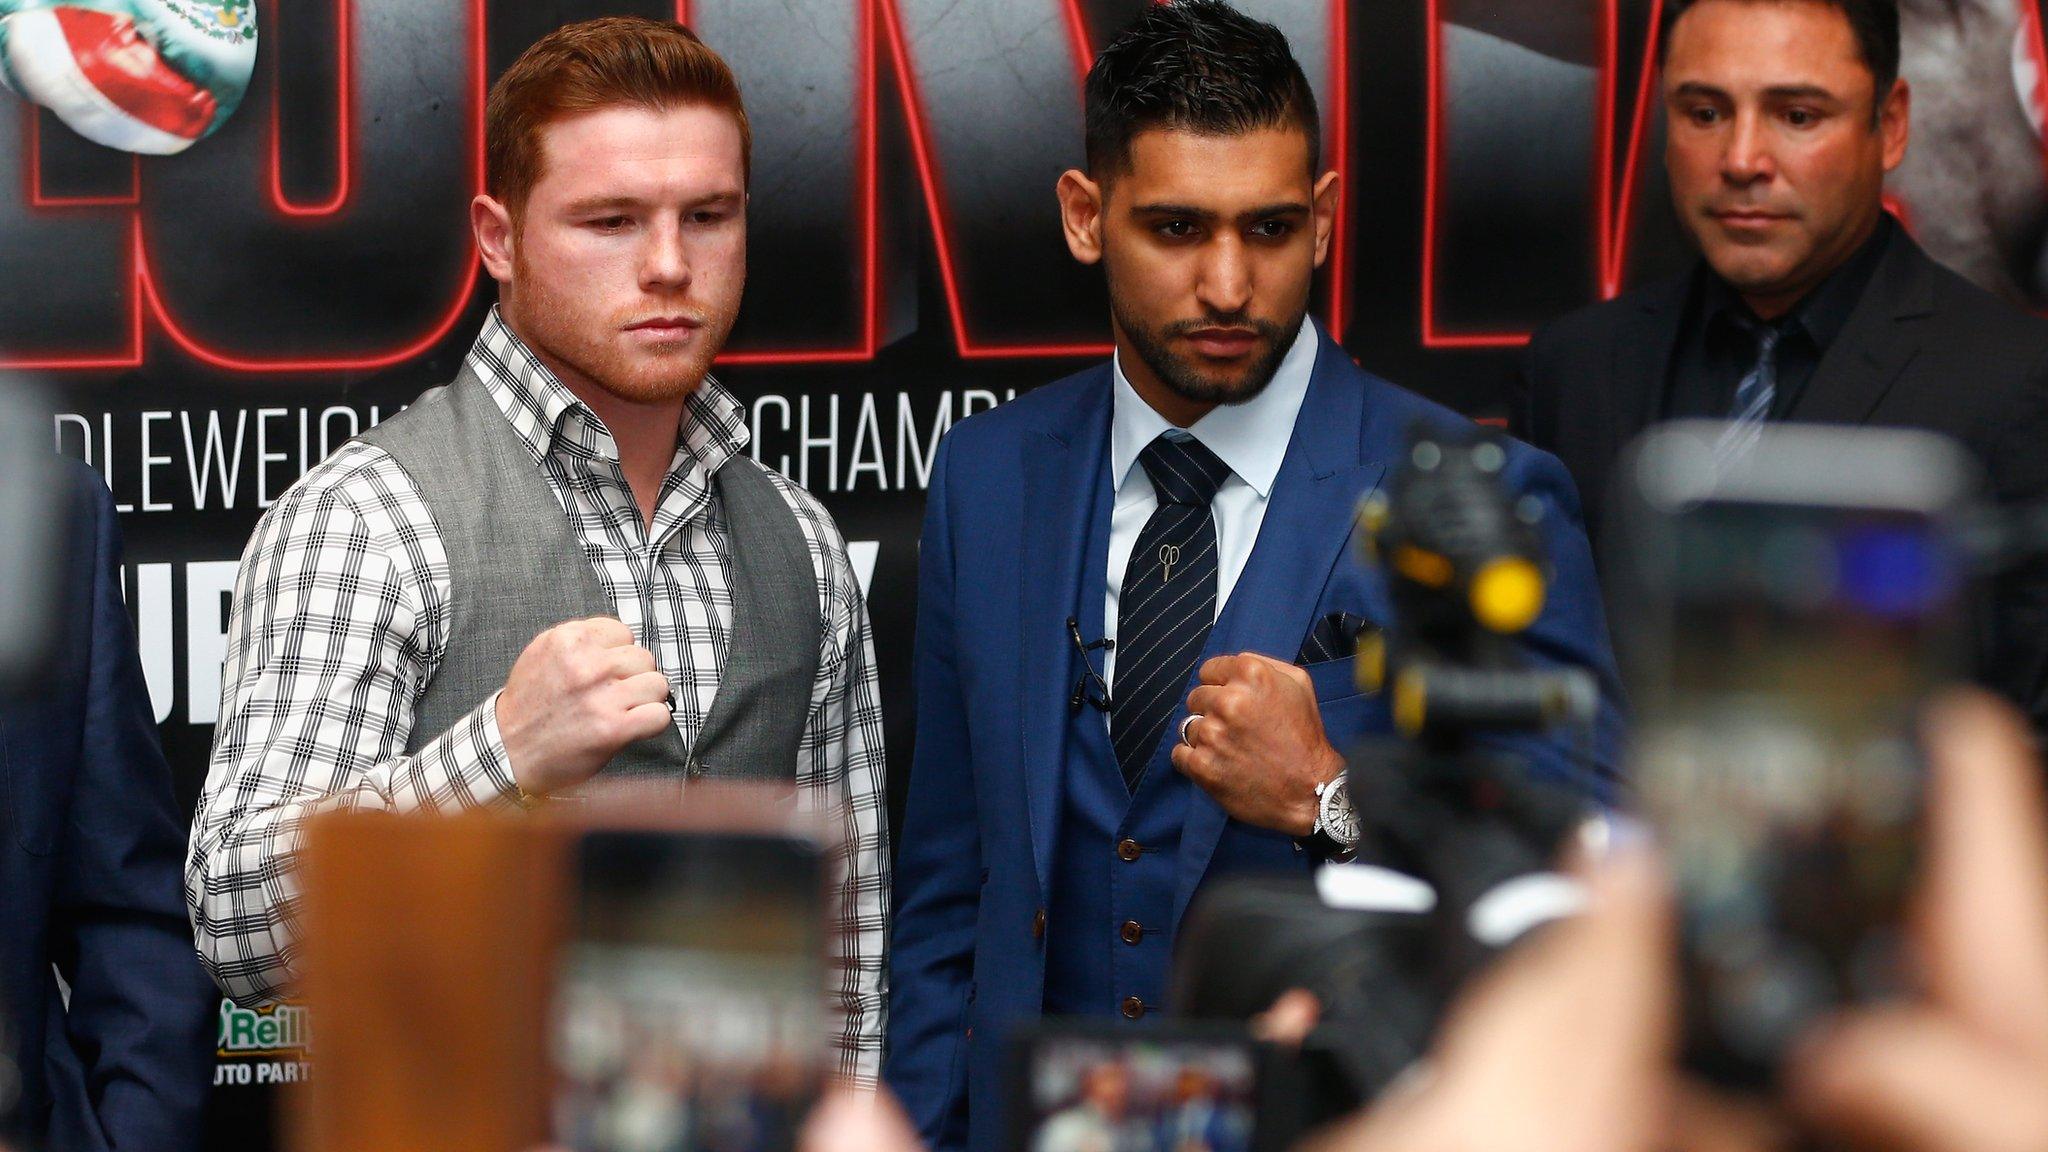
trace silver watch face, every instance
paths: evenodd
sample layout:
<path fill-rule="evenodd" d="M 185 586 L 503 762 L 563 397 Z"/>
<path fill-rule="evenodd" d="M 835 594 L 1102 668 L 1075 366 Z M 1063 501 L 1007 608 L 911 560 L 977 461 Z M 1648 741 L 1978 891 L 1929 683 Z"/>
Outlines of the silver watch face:
<path fill-rule="evenodd" d="M 1332 840 L 1346 847 L 1356 844 L 1360 837 L 1357 817 L 1349 797 L 1347 777 L 1339 776 L 1323 789 L 1319 804 L 1319 818 L 1322 832 Z"/>

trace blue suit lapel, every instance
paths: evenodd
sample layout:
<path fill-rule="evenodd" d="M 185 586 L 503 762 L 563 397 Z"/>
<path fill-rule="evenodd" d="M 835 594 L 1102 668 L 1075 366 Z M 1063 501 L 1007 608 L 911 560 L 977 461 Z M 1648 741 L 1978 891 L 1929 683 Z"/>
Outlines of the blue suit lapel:
<path fill-rule="evenodd" d="M 1319 328 L 1322 341 L 1314 373 L 1252 553 L 1209 640 L 1204 657 L 1249 651 L 1292 662 L 1313 622 L 1313 611 L 1334 567 L 1344 560 L 1358 498 L 1376 485 L 1385 467 L 1381 461 L 1397 451 L 1405 430 L 1379 429 L 1367 423 L 1369 379 L 1357 370 L 1341 347 Z M 1206 870 L 1229 818 L 1207 793 L 1193 789 L 1184 826 L 1174 920 L 1176 928 Z M 1170 721 L 1167 732 L 1177 733 L 1185 706 Z"/>
<path fill-rule="evenodd" d="M 1022 439 L 1023 515 L 1019 523 L 1020 554 L 1017 566 L 1019 751 L 1040 892 L 1049 893 L 1069 727 L 1068 701 L 1073 687 L 1073 647 L 1066 623 L 1077 602 L 1089 537 L 1090 516 L 1102 492 L 1111 408 L 1111 375 L 1106 363 L 1078 389 L 1073 405 L 1054 413 L 1042 428 Z"/>

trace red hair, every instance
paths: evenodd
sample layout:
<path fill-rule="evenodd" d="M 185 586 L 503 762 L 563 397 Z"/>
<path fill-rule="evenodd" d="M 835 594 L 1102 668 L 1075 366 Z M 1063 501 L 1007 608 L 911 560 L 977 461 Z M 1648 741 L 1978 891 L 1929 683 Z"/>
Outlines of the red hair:
<path fill-rule="evenodd" d="M 634 105 L 659 110 L 700 104 L 722 109 L 732 114 L 740 131 L 743 166 L 750 171 L 751 134 L 738 83 L 726 62 L 681 23 L 614 15 L 559 27 L 529 47 L 491 87 L 485 113 L 486 191 L 518 218 L 529 194 L 542 175 L 542 129 L 555 120 L 608 107 Z"/>

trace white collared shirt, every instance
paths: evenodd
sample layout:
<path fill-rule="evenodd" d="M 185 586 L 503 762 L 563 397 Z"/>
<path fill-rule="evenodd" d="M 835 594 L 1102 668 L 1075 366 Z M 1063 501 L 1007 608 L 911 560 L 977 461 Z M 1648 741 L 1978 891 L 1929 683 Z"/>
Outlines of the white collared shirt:
<path fill-rule="evenodd" d="M 1218 542 L 1217 612 L 1219 617 L 1253 550 L 1310 381 L 1320 344 L 1315 323 L 1306 319 L 1267 387 L 1250 402 L 1217 407 L 1185 430 L 1231 468 L 1212 503 Z M 1121 369 L 1120 354 L 1113 359 L 1113 407 L 1109 450 L 1115 497 L 1108 556 L 1104 621 L 1106 638 L 1116 638 L 1121 585 L 1130 556 L 1143 527 L 1158 506 L 1157 494 L 1137 459 L 1142 449 L 1173 426 L 1139 396 Z M 1104 653 L 1104 676 L 1114 694 L 1115 650 Z"/>

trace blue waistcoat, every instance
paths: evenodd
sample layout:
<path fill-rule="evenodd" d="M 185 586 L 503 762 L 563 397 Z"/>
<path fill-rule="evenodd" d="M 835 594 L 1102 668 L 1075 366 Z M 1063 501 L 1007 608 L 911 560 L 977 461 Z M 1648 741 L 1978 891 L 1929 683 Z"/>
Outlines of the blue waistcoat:
<path fill-rule="evenodd" d="M 1163 737 L 1134 793 L 1126 785 L 1110 741 L 1105 714 L 1085 703 L 1070 714 L 1060 830 L 1047 911 L 1044 1010 L 1047 1016 L 1108 1017 L 1135 1025 L 1156 1017 L 1165 1007 L 1183 824 L 1192 783 L 1171 765 L 1172 732 Z M 1074 615 L 1087 639 L 1103 636 L 1111 494 L 1107 467 L 1103 469 L 1104 496 L 1097 501 Z M 1074 677 L 1082 676 L 1081 655 L 1073 654 Z M 1100 652 L 1087 656 L 1100 671 Z"/>

